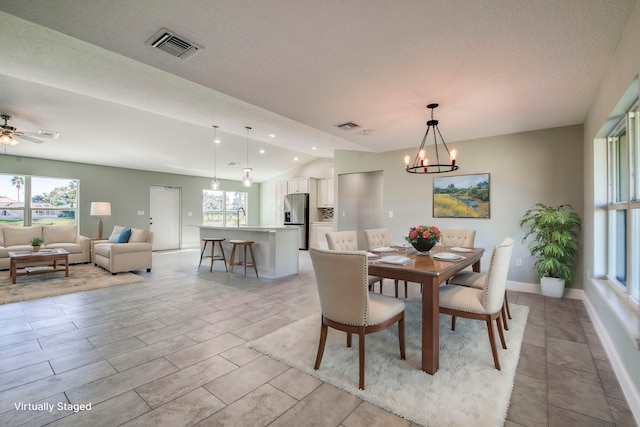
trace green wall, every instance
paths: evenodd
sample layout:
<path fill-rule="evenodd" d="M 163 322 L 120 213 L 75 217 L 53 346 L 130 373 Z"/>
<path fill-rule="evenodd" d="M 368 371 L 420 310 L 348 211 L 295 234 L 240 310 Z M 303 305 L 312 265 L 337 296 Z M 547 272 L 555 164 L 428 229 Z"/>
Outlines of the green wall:
<path fill-rule="evenodd" d="M 153 172 L 95 165 L 2 155 L 0 159 L 0 174 L 18 174 L 48 177 L 75 178 L 80 180 L 79 207 L 79 218 L 80 234 L 94 238 L 97 234 L 97 218 L 89 215 L 91 201 L 110 201 L 112 206 L 112 216 L 103 218 L 104 226 L 103 235 L 109 235 L 114 225 L 129 226 L 149 230 L 150 187 L 155 185 L 181 187 L 181 226 L 183 248 L 199 246 L 199 230 L 196 226 L 202 224 L 202 190 L 209 188 L 210 178 Z M 259 224 L 260 216 L 260 185 L 255 185 L 247 190 L 240 181 L 221 180 L 221 189 L 231 191 L 248 191 L 248 224 Z M 137 215 L 137 211 L 144 211 L 144 215 Z"/>

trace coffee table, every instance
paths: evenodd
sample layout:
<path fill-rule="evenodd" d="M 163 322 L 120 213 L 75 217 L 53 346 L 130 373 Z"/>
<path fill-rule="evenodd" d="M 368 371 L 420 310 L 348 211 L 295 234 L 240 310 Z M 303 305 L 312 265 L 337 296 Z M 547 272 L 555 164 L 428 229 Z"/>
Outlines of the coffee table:
<path fill-rule="evenodd" d="M 34 274 L 38 274 L 62 271 L 65 271 L 67 278 L 69 275 L 69 268 L 68 257 L 69 253 L 66 249 L 57 248 L 55 249 L 42 249 L 38 252 L 24 251 L 9 252 L 10 264 L 10 275 L 12 284 L 16 284 L 17 276 Z M 65 261 L 65 266 L 58 265 L 58 261 Z M 26 267 L 18 271 L 19 265 Z M 28 267 L 31 263 L 32 267 Z"/>

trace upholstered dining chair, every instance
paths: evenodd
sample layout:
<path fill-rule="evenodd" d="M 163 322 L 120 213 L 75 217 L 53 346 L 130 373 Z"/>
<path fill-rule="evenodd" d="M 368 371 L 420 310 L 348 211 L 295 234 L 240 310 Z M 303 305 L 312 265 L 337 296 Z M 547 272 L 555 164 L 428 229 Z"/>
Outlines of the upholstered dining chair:
<path fill-rule="evenodd" d="M 365 389 L 365 335 L 382 330 L 398 322 L 398 334 L 401 360 L 405 359 L 404 317 L 405 303 L 401 300 L 369 292 L 367 275 L 368 263 L 366 251 L 335 251 L 312 248 L 309 250 L 316 279 L 321 309 L 322 321 L 317 354 L 314 369 L 319 369 L 322 360 L 329 326 L 347 333 L 347 346 L 351 348 L 351 334 L 358 334 L 359 342 L 359 389 Z"/>
<path fill-rule="evenodd" d="M 473 248 L 475 241 L 476 230 L 472 229 L 441 229 L 441 237 L 439 241 L 436 245 L 450 247 L 458 247 Z"/>
<path fill-rule="evenodd" d="M 384 228 L 382 229 L 368 229 L 363 231 L 367 251 L 373 251 L 378 248 L 390 246 L 390 234 L 388 229 Z M 398 298 L 398 280 L 394 280 L 395 290 L 395 297 Z M 407 281 L 404 281 L 405 293 L 405 299 L 407 296 Z M 382 285 L 381 287 L 381 294 L 382 292 Z"/>
<path fill-rule="evenodd" d="M 449 248 L 454 247 L 473 248 L 475 244 L 475 240 L 476 230 L 472 229 L 442 229 L 440 240 L 436 244 L 436 246 L 445 247 Z M 446 283 L 451 283 L 449 278 Z M 469 266 L 466 270 L 470 270 Z"/>
<path fill-rule="evenodd" d="M 485 276 L 484 285 L 481 289 L 455 285 L 445 285 L 439 288 L 440 305 L 439 312 L 452 315 L 452 330 L 455 330 L 455 324 L 456 316 L 486 321 L 488 332 L 495 368 L 501 370 L 495 340 L 493 323 L 495 319 L 503 349 L 507 349 L 501 322 L 503 300 L 506 287 L 507 275 L 514 242 L 513 238 L 506 238 L 493 249 L 488 271 Z"/>
<path fill-rule="evenodd" d="M 326 233 L 326 237 L 329 250 L 346 251 L 357 251 L 358 249 L 357 235 L 356 231 L 340 231 L 336 232 L 332 232 Z M 383 277 L 373 276 L 368 276 L 369 289 L 373 290 L 375 282 L 379 282 L 380 289 L 380 293 L 382 293 L 383 281 Z"/>
<path fill-rule="evenodd" d="M 448 284 L 452 284 L 470 287 L 478 289 L 482 289 L 486 281 L 486 273 L 479 273 L 467 270 L 458 273 L 447 281 Z M 504 301 L 502 309 L 503 313 L 502 314 L 503 325 L 505 330 L 509 329 L 507 320 L 512 318 L 509 307 L 507 292 L 505 288 Z M 473 231 L 473 238 L 470 233 L 465 236 L 464 233 L 452 233 L 452 240 L 459 240 L 464 238 L 465 242 L 468 242 L 471 237 L 471 244 L 469 247 L 473 247 L 475 234 L 475 230 L 453 230 L 457 232 L 468 231 Z M 467 247 L 467 246 L 463 244 L 461 245 L 454 245 L 456 246 Z"/>

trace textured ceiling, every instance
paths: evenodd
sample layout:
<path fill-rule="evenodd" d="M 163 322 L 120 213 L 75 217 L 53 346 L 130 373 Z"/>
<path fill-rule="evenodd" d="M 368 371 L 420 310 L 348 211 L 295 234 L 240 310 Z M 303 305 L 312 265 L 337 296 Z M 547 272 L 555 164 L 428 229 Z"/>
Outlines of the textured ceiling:
<path fill-rule="evenodd" d="M 435 113 L 447 142 L 582 123 L 634 5 L 634 0 L 554 0 L 522 1 L 502 0 L 458 1 L 323 0 L 223 1 L 111 0 L 0 0 L 0 33 L 4 58 L 0 66 L 0 109 L 15 116 L 13 125 L 25 130 L 40 128 L 59 130 L 62 138 L 39 145 L 23 143 L 6 153 L 207 176 L 212 172 L 211 124 L 219 124 L 223 142 L 219 147 L 219 176 L 238 180 L 246 159 L 246 125 L 251 126 L 250 162 L 258 182 L 317 157 L 331 157 L 335 148 L 378 152 L 417 147 L 424 132 L 430 102 L 441 104 Z M 180 61 L 145 44 L 147 40 L 163 26 L 205 48 L 189 61 Z M 344 132 L 334 126 L 345 121 L 354 121 L 363 128 Z M 237 169 L 222 167 L 232 160 L 242 164 Z M 464 164 L 464 149 L 459 149 L 458 162 Z M 254 152 L 264 147 L 265 155 Z"/>

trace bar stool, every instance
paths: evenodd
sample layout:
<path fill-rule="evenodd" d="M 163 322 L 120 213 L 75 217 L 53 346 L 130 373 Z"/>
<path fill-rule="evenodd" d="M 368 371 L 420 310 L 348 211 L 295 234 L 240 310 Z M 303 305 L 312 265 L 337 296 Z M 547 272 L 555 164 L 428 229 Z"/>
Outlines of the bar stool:
<path fill-rule="evenodd" d="M 247 266 L 253 266 L 257 277 L 258 277 L 258 273 L 255 261 L 253 249 L 253 241 L 241 240 L 228 240 L 233 246 L 231 256 L 231 271 L 232 273 L 235 266 L 235 255 L 237 246 L 242 246 L 244 249 L 244 257 L 243 261 L 238 262 L 237 265 L 244 265 L 244 275 L 246 275 Z M 251 259 L 251 263 L 248 263 L 247 258 L 247 247 L 249 248 Z"/>
<path fill-rule="evenodd" d="M 222 260 L 225 265 L 225 269 L 228 273 L 228 270 L 225 253 L 221 242 L 225 240 L 225 238 L 201 238 L 204 243 L 200 259 L 199 268 L 200 268 L 204 255 L 207 246 L 210 241 L 212 247 L 211 252 L 211 259 L 210 272 L 212 272 L 213 263 L 217 260 Z M 220 255 L 215 255 L 215 243 L 217 242 L 221 253 Z"/>

